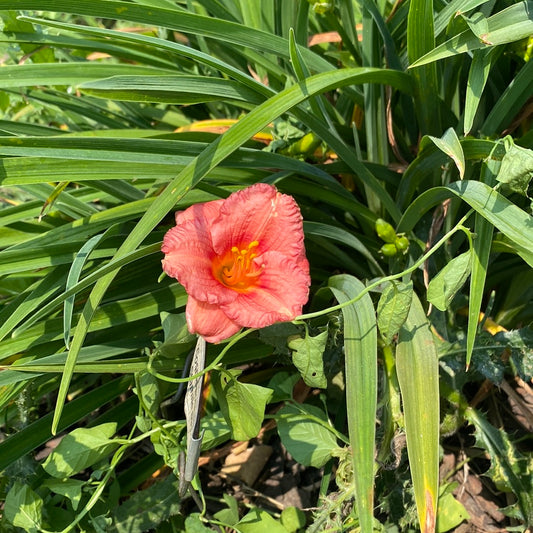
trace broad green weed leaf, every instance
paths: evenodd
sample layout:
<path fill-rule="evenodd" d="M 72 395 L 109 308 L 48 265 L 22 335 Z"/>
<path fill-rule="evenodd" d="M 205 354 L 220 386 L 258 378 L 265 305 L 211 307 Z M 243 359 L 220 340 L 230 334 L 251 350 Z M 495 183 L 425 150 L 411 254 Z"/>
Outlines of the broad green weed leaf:
<path fill-rule="evenodd" d="M 87 482 L 76 479 L 60 479 L 50 478 L 44 480 L 43 485 L 55 493 L 64 496 L 69 499 L 74 510 L 76 511 L 82 498 L 82 491 Z"/>
<path fill-rule="evenodd" d="M 159 350 L 165 355 L 172 355 L 172 346 L 178 344 L 186 344 L 195 342 L 195 335 L 191 334 L 188 330 L 184 313 L 178 314 L 163 312 L 160 316 L 164 334 L 164 340 L 163 344 L 159 346 Z"/>
<path fill-rule="evenodd" d="M 203 417 L 201 421 L 201 426 L 203 433 L 202 449 L 207 450 L 215 447 L 231 438 L 231 430 L 226 420 L 220 411 L 214 413 Z"/>
<path fill-rule="evenodd" d="M 232 526 L 236 524 L 239 520 L 239 514 L 238 503 L 236 498 L 224 492 L 223 497 L 225 504 L 226 502 L 227 507 L 218 512 L 213 515 L 218 520 L 228 525 Z"/>
<path fill-rule="evenodd" d="M 412 300 L 413 288 L 412 282 L 407 283 L 397 282 L 393 282 L 386 286 L 380 298 L 377 308 L 377 322 L 379 330 L 384 341 L 390 345 L 401 327 L 407 318 Z"/>
<path fill-rule="evenodd" d="M 470 250 L 451 260 L 430 282 L 427 289 L 427 300 L 431 303 L 438 309 L 442 311 L 448 309 L 454 297 L 467 280 L 471 270 L 471 252 Z"/>
<path fill-rule="evenodd" d="M 116 529 L 117 533 L 142 533 L 155 528 L 170 517 L 179 513 L 181 504 L 178 494 L 178 480 L 171 474 L 162 481 L 158 481 L 151 485 L 146 489 L 135 492 L 132 496 L 119 506 L 115 510 L 113 523 Z"/>
<path fill-rule="evenodd" d="M 322 467 L 331 457 L 334 450 L 338 448 L 336 437 L 327 427 L 328 423 L 325 413 L 319 408 L 308 405 L 303 405 L 298 408 L 291 405 L 286 405 L 276 415 L 278 430 L 282 442 L 294 459 L 305 466 Z M 322 420 L 322 423 L 316 419 Z"/>
<path fill-rule="evenodd" d="M 203 524 L 207 522 L 202 521 L 201 517 L 199 513 L 193 513 L 188 515 L 185 521 L 185 533 L 211 533 L 212 529 Z"/>
<path fill-rule="evenodd" d="M 301 374 L 304 381 L 310 387 L 327 388 L 327 380 L 324 373 L 323 362 L 323 355 L 328 337 L 328 332 L 327 330 L 313 337 L 306 332 L 305 337 L 293 338 L 289 340 L 288 345 L 293 350 L 292 359 L 294 364 Z"/>
<path fill-rule="evenodd" d="M 465 520 L 469 520 L 470 516 L 464 506 L 450 492 L 446 492 L 439 496 L 436 529 L 437 533 L 444 533 L 455 528 Z"/>
<path fill-rule="evenodd" d="M 299 373 L 289 372 L 277 372 L 270 380 L 267 387 L 273 390 L 273 395 L 271 399 L 271 403 L 292 399 L 294 387 L 299 380 L 301 379 Z"/>
<path fill-rule="evenodd" d="M 256 437 L 260 430 L 264 417 L 265 407 L 272 395 L 272 390 L 258 385 L 239 382 L 235 377 L 231 377 L 224 373 L 213 374 L 213 382 L 222 412 L 232 431 L 232 439 L 239 441 L 244 441 Z"/>
<path fill-rule="evenodd" d="M 427 136 L 438 148 L 452 159 L 459 171 L 459 175 L 462 180 L 465 170 L 465 158 L 460 141 L 454 129 L 449 127 L 441 138 L 439 138 L 432 136 Z"/>
<path fill-rule="evenodd" d="M 6 497 L 3 511 L 6 519 L 15 526 L 29 533 L 34 533 L 39 532 L 42 518 L 43 499 L 28 486 L 23 484 L 16 480 Z"/>
<path fill-rule="evenodd" d="M 305 528 L 306 522 L 306 517 L 304 512 L 296 507 L 291 506 L 285 508 L 281 513 L 280 519 L 281 523 L 289 533 L 295 533 Z"/>
<path fill-rule="evenodd" d="M 154 415 L 157 415 L 161 400 L 161 396 L 159 388 L 159 380 L 147 371 L 143 371 L 138 375 L 138 379 L 136 381 L 137 387 L 133 390 L 139 397 L 141 399 L 144 406 L 148 411 Z"/>
<path fill-rule="evenodd" d="M 241 533 L 288 533 L 288 531 L 281 523 L 276 520 L 265 510 L 257 508 L 253 508 L 241 520 L 236 526 Z"/>
<path fill-rule="evenodd" d="M 264 343 L 273 347 L 276 354 L 289 355 L 290 351 L 287 346 L 287 339 L 292 336 L 299 335 L 301 332 L 300 328 L 291 322 L 279 322 L 261 329 L 259 331 L 259 339 Z"/>
<path fill-rule="evenodd" d="M 517 146 L 513 141 L 511 137 L 506 137 L 505 142 L 506 152 L 501 163 L 500 169 L 496 178 L 498 182 L 505 184 L 511 191 L 516 192 L 526 197 L 530 181 L 533 177 L 533 150 Z"/>
<path fill-rule="evenodd" d="M 57 478 L 62 478 L 69 477 L 78 473 L 98 462 L 102 460 L 109 454 L 118 447 L 118 444 L 110 440 L 116 431 L 116 423 L 112 422 L 89 428 L 77 428 L 63 438 L 59 444 L 48 457 L 42 466 L 48 474 Z"/>

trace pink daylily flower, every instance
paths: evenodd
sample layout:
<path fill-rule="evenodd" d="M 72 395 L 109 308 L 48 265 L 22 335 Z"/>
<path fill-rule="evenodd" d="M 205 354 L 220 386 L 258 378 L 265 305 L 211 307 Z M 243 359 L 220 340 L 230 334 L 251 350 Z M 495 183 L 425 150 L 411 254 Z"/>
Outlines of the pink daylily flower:
<path fill-rule="evenodd" d="M 168 231 L 163 240 L 162 251 L 165 255 L 162 263 L 164 271 L 183 285 L 189 296 L 185 313 L 189 331 L 201 335 L 209 342 L 217 343 L 237 333 L 242 327 L 261 328 L 279 321 L 289 321 L 301 314 L 303 305 L 307 302 L 310 282 L 309 265 L 305 255 L 302 217 L 298 206 L 292 197 L 279 192 L 271 185 L 260 183 L 231 194 L 228 198 L 194 205 L 182 212 L 176 213 L 176 226 Z"/>

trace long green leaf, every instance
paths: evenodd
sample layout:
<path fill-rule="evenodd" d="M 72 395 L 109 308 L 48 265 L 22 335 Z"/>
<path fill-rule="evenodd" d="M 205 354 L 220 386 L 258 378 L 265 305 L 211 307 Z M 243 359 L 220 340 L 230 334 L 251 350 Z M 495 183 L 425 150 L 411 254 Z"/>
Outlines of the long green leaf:
<path fill-rule="evenodd" d="M 404 324 L 400 329 L 396 354 L 396 368 L 402 397 L 409 462 L 421 531 L 425 533 L 435 532 L 439 477 L 439 428 L 440 424 L 439 399 L 439 372 L 437 351 L 424 310 L 417 296 L 414 293 L 409 314 Z"/>
<path fill-rule="evenodd" d="M 90 238 L 81 248 L 75 256 L 69 271 L 66 284 L 66 291 L 77 284 L 83 268 L 91 252 L 105 234 L 99 234 Z M 65 299 L 63 313 L 64 335 L 65 345 L 68 350 L 69 347 L 70 331 L 74 306 L 75 295 L 74 294 Z"/>
<path fill-rule="evenodd" d="M 344 326 L 346 401 L 350 443 L 352 450 L 356 499 L 360 528 L 363 533 L 371 533 L 373 529 L 374 481 L 375 428 L 377 400 L 377 331 L 375 311 L 370 297 L 368 294 L 356 303 L 343 308 Z M 353 277 L 345 275 L 330 277 L 328 284 L 339 303 L 347 302 L 357 296 L 365 287 L 360 281 Z"/>
<path fill-rule="evenodd" d="M 486 118 L 481 128 L 482 132 L 487 135 L 493 135 L 500 132 L 506 125 L 507 127 L 518 112 L 531 96 L 532 92 L 531 87 L 531 81 L 533 78 L 533 63 L 529 60 L 522 68 L 500 97 Z M 531 26 L 531 31 L 533 34 L 533 15 L 529 15 L 532 17 Z M 533 2 L 531 2 L 530 13 L 533 13 Z"/>
<path fill-rule="evenodd" d="M 487 245 L 492 241 L 494 226 L 478 212 L 476 212 L 474 223 L 475 238 L 472 245 L 471 279 L 469 295 L 468 316 L 468 323 L 466 343 L 466 365 L 468 369 L 474 348 L 475 340 L 477 334 L 481 308 L 484 292 L 485 283 L 491 250 L 491 246 Z M 494 184 L 500 167 L 500 162 L 488 158 L 482 165 L 481 181 L 490 186 Z"/>
<path fill-rule="evenodd" d="M 0 79 L 0 88 L 5 89 L 41 85 L 65 85 L 69 86 L 122 74 L 145 76 L 160 75 L 166 72 L 157 68 L 135 65 L 95 63 L 87 62 L 85 63 L 73 63 L 27 64 L 3 67 Z M 167 71 L 170 76 L 172 71 Z"/>
<path fill-rule="evenodd" d="M 430 51 L 413 63 L 410 67 L 419 67 L 447 57 L 479 49 L 517 41 L 530 36 L 533 32 L 533 18 L 531 14 L 533 7 L 533 1 L 522 1 L 509 7 L 486 19 L 487 31 L 482 41 L 469 29 L 453 37 Z"/>
<path fill-rule="evenodd" d="M 418 115 L 420 129 L 422 134 L 441 135 L 439 104 L 439 97 L 437 87 L 437 75 L 435 65 L 421 65 L 417 60 L 429 51 L 433 49 L 435 44 L 434 29 L 433 0 L 415 0 L 410 2 L 408 18 L 407 37 L 407 49 L 409 61 L 412 68 L 413 76 L 416 82 L 415 87 L 415 96 L 417 103 L 416 111 Z"/>
<path fill-rule="evenodd" d="M 485 85 L 488 79 L 493 55 L 490 50 L 477 50 L 473 52 L 472 61 L 469 72 L 465 98 L 464 121 L 463 131 L 466 136 L 471 130 L 473 125 L 476 112 L 478 108 Z"/>
<path fill-rule="evenodd" d="M 265 100 L 254 91 L 249 89 L 238 82 L 231 80 L 202 76 L 150 76 L 118 75 L 107 78 L 83 83 L 78 86 L 81 91 L 87 94 L 101 98 L 107 98 L 122 101 L 169 103 L 175 104 L 188 105 L 220 100 L 235 101 L 241 101 L 251 104 L 258 104 Z"/>
<path fill-rule="evenodd" d="M 455 196 L 461 198 L 507 237 L 516 245 L 519 254 L 529 265 L 533 267 L 533 217 L 512 203 L 503 196 L 484 183 L 469 180 L 460 182 L 455 182 L 445 187 L 436 187 L 427 191 L 418 197 L 409 207 L 402 218 L 398 227 L 399 232 L 410 231 L 425 212 L 446 199 Z"/>
<path fill-rule="evenodd" d="M 17 0 L 16 6 L 8 0 L 0 0 L 0 9 L 12 9 L 70 13 L 82 15 L 90 15 L 103 18 L 125 20 L 144 24 L 159 26 L 186 33 L 190 33 L 250 48 L 284 57 L 288 57 L 288 47 L 286 39 L 273 34 L 224 20 L 202 16 L 176 9 L 172 10 L 138 5 L 132 3 L 112 0 L 78 0 L 75 4 L 68 0 Z M 332 69 L 331 65 L 325 60 L 308 49 L 302 47 L 302 53 L 310 66 L 314 69 L 319 71 Z"/>

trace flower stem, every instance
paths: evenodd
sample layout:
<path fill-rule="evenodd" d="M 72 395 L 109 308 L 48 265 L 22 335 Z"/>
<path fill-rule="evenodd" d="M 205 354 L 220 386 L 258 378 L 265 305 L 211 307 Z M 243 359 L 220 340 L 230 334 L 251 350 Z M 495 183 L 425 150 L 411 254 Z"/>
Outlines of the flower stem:
<path fill-rule="evenodd" d="M 295 318 L 294 322 L 314 318 L 339 310 L 356 302 L 368 293 L 383 283 L 401 278 L 417 269 L 421 265 L 443 245 L 455 233 L 459 231 L 464 231 L 470 240 L 470 230 L 462 225 L 474 211 L 470 209 L 467 214 L 463 217 L 455 227 L 444 235 L 427 253 L 423 255 L 411 266 L 405 270 L 399 273 L 386 276 L 370 284 L 355 297 L 350 300 L 319 311 L 300 315 Z"/>

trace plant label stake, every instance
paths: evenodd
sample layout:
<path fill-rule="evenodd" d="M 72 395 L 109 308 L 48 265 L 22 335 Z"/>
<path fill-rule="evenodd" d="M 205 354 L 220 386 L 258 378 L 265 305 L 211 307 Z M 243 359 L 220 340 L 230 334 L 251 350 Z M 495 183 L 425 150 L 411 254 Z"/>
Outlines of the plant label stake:
<path fill-rule="evenodd" d="M 182 498 L 185 495 L 190 484 L 196 474 L 198 467 L 198 463 L 204 431 L 200 434 L 201 405 L 204 374 L 188 382 L 184 403 L 184 408 L 187 427 L 187 443 L 186 458 L 184 462 L 183 457 L 183 452 L 180 453 L 179 464 L 180 477 L 179 482 L 179 493 Z M 190 368 L 189 376 L 192 376 L 204 370 L 205 366 L 206 340 L 199 335 Z"/>

